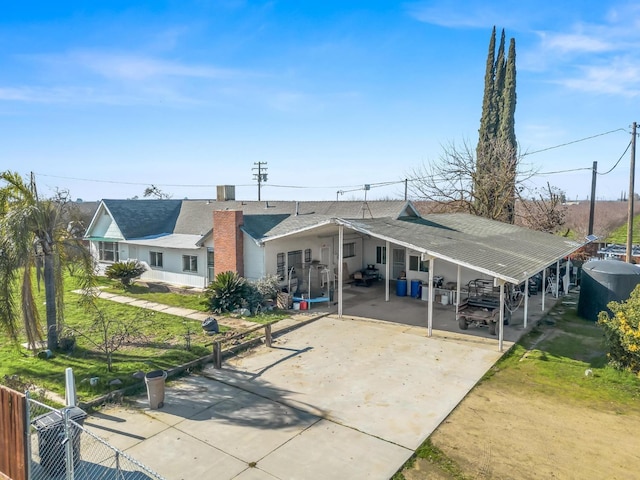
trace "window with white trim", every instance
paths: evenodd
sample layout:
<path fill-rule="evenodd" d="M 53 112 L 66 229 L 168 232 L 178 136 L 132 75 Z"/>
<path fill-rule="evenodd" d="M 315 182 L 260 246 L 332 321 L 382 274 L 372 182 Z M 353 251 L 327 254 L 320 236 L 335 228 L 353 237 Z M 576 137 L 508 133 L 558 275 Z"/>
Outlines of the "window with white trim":
<path fill-rule="evenodd" d="M 197 256 L 187 255 L 183 255 L 182 257 L 183 269 L 184 272 L 197 273 L 198 269 L 197 268 Z"/>
<path fill-rule="evenodd" d="M 424 260 L 426 261 L 421 260 L 421 256 L 411 255 L 409 257 L 409 271 L 429 272 L 429 260 Z"/>
<path fill-rule="evenodd" d="M 355 242 L 349 242 L 351 243 L 347 243 L 343 244 L 343 258 L 355 257 L 356 255 L 356 246 Z"/>
<path fill-rule="evenodd" d="M 150 251 L 149 254 L 150 258 L 149 263 L 151 267 L 163 268 L 163 253 L 161 252 Z"/>
<path fill-rule="evenodd" d="M 105 262 L 118 262 L 119 258 L 118 243 L 116 242 L 98 241 L 98 248 L 99 260 Z"/>

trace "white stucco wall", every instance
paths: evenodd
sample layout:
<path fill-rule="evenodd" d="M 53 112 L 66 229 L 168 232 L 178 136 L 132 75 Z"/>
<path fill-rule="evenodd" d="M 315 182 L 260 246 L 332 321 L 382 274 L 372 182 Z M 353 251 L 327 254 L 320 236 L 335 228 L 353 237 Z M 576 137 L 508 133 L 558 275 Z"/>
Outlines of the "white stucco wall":
<path fill-rule="evenodd" d="M 255 241 L 248 235 L 244 234 L 243 237 L 244 261 L 244 277 L 249 280 L 253 281 L 261 279 L 265 276 L 265 251 L 264 247 L 257 245 Z"/>
<path fill-rule="evenodd" d="M 187 286 L 197 288 L 206 288 L 206 282 L 207 268 L 206 247 L 202 247 L 198 249 L 176 249 L 151 247 L 140 245 L 134 245 L 121 244 L 129 254 L 129 250 L 136 250 L 136 257 L 123 257 L 121 248 L 121 253 L 120 260 L 137 259 L 147 267 L 147 271 L 142 275 L 141 280 L 148 281 L 155 281 L 164 282 L 179 286 Z M 193 273 L 189 272 L 183 272 L 182 267 L 182 255 L 197 256 L 197 272 Z M 149 251 L 161 252 L 163 255 L 163 267 L 151 267 L 149 264 L 150 256 Z"/>

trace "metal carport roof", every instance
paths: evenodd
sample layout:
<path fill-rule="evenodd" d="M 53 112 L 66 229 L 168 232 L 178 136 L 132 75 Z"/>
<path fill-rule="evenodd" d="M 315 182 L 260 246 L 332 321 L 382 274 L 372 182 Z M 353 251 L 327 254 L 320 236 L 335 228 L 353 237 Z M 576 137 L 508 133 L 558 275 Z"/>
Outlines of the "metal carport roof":
<path fill-rule="evenodd" d="M 574 252 L 584 244 L 565 238 L 467 214 L 456 213 L 454 214 L 432 214 L 421 218 L 411 217 L 396 219 L 387 218 L 351 220 L 347 219 L 336 219 L 336 223 L 363 234 L 395 243 L 443 260 L 487 274 L 510 283 L 518 284 L 552 264 Z"/>

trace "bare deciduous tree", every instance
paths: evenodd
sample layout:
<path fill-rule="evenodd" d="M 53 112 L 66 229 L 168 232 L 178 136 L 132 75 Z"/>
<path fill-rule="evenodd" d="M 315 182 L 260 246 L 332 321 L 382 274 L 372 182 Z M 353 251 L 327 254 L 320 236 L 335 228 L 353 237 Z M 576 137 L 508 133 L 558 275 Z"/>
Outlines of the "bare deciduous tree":
<path fill-rule="evenodd" d="M 144 191 L 143 196 L 146 197 L 152 197 L 158 199 L 169 199 L 173 196 L 163 191 L 158 187 L 154 185 L 150 185 L 152 186 L 146 188 Z"/>
<path fill-rule="evenodd" d="M 562 224 L 564 218 L 562 205 L 563 193 L 550 185 L 547 189 L 532 192 L 527 188 L 528 180 L 535 174 L 533 170 L 525 170 L 521 168 L 520 158 L 507 140 L 494 139 L 487 142 L 486 146 L 490 151 L 493 161 L 483 167 L 479 174 L 476 158 L 476 149 L 465 141 L 461 147 L 452 142 L 444 147 L 443 152 L 438 161 L 422 165 L 409 173 L 410 182 L 409 187 L 412 197 L 432 203 L 432 212 L 463 212 L 496 220 L 511 223 L 511 206 L 515 202 L 526 207 L 520 209 L 520 217 L 518 223 L 537 230 L 552 231 Z"/>
<path fill-rule="evenodd" d="M 564 192 L 548 183 L 544 189 L 536 189 L 533 196 L 528 199 L 520 198 L 516 205 L 516 224 L 532 229 L 552 233 L 557 233 L 564 226 L 567 212 L 567 208 L 564 199 Z"/>

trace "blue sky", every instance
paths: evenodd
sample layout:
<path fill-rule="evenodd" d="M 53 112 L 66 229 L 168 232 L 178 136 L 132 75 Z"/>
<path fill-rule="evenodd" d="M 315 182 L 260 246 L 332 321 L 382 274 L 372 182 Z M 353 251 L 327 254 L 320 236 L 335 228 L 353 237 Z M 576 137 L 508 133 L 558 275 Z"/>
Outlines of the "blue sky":
<path fill-rule="evenodd" d="M 366 198 L 402 198 L 403 184 L 377 185 L 410 177 L 413 170 L 440 157 L 446 144 L 477 143 L 488 42 L 493 24 L 517 41 L 517 85 L 516 134 L 523 153 L 568 144 L 523 157 L 528 166 L 542 173 L 576 169 L 580 171 L 533 177 L 531 186 L 551 184 L 565 191 L 569 199 L 585 198 L 590 194 L 592 161 L 603 174 L 624 156 L 613 172 L 598 177 L 597 199 L 615 199 L 628 190 L 630 126 L 636 120 L 640 85 L 640 4 L 632 1 L 415 1 L 307 1 L 175 0 L 87 2 L 82 1 L 23 1 L 4 6 L 0 22 L 0 168 L 35 174 L 41 194 L 63 189 L 84 200 L 139 197 L 151 183 L 176 198 L 215 198 L 215 184 L 236 185 L 237 199 L 258 199 L 252 170 L 255 162 L 267 162 L 268 179 L 262 190 L 262 199 L 304 200 L 363 199 L 362 185 L 371 184 Z"/>

